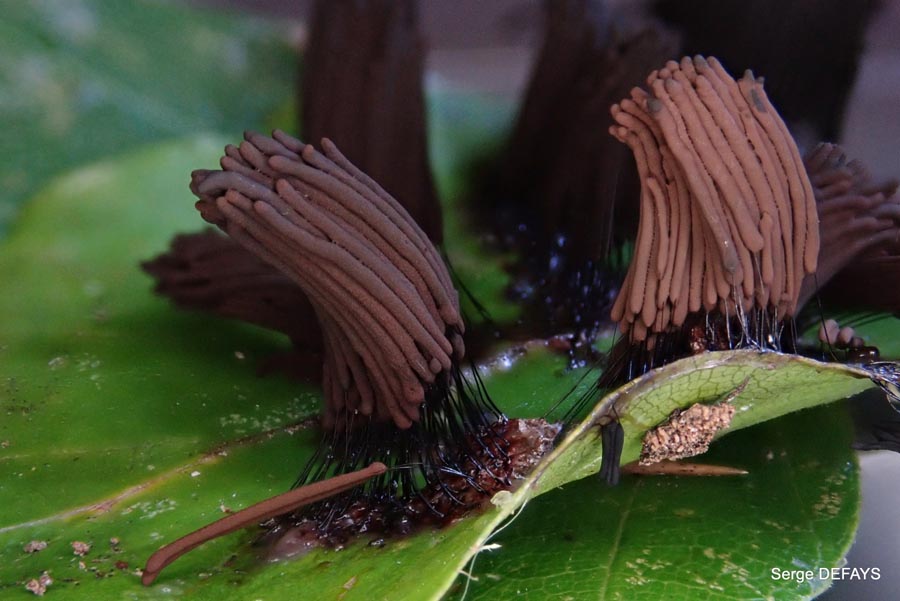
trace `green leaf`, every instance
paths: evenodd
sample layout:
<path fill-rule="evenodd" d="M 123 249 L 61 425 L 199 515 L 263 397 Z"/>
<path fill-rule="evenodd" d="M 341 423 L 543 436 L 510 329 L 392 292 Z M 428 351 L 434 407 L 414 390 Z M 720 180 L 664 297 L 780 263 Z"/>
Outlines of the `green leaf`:
<path fill-rule="evenodd" d="M 0 146 L 0 234 L 5 230 L 21 202 L 59 172 L 131 149 L 143 143 L 205 131 L 239 131 L 263 126 L 262 117 L 282 106 L 293 94 L 295 54 L 289 49 L 285 30 L 268 23 L 215 12 L 186 9 L 173 3 L 93 0 L 45 0 L 30 2 L 0 0 L 0 122 L 5 127 Z"/>
<path fill-rule="evenodd" d="M 638 459 L 644 433 L 667 419 L 674 409 L 687 407 L 695 403 L 709 403 L 736 393 L 736 411 L 730 427 L 720 432 L 719 436 L 793 412 L 849 397 L 873 386 L 864 371 L 842 364 L 827 364 L 797 356 L 750 350 L 705 353 L 677 361 L 635 379 L 606 396 L 587 419 L 566 438 L 530 477 L 531 487 L 538 491 L 544 491 L 598 471 L 601 455 L 594 424 L 603 416 L 616 415 L 626 432 L 621 461 L 626 463 Z"/>
<path fill-rule="evenodd" d="M 863 373 L 843 365 L 825 364 L 798 357 L 768 352 L 737 351 L 704 354 L 676 362 L 642 376 L 606 396 L 587 419 L 567 436 L 513 494 L 496 496 L 493 522 L 484 524 L 486 532 L 492 531 L 531 498 L 597 472 L 602 455 L 596 422 L 602 416 L 617 415 L 626 432 L 622 460 L 625 464 L 638 458 L 643 434 L 666 419 L 674 409 L 687 407 L 697 402 L 713 402 L 741 389 L 734 403 L 737 410 L 730 427 L 719 434 L 731 432 L 799 410 L 851 396 L 873 385 Z M 856 510 L 832 515 L 830 527 L 844 536 L 826 538 L 814 533 L 804 545 L 815 554 L 798 558 L 799 550 L 791 549 L 802 566 L 832 567 L 842 558 L 849 545 L 856 522 Z M 749 591 L 771 588 L 769 571 L 759 569 L 759 557 L 749 556 L 744 564 L 734 566 L 746 581 L 753 581 Z M 805 498 L 795 503 L 796 513 L 810 517 L 805 520 L 827 519 L 821 506 L 826 497 L 795 489 L 796 494 Z M 671 516 L 670 520 L 656 532 L 678 539 L 694 536 L 694 527 Z M 754 521 L 735 521 L 735 538 L 752 540 L 758 533 Z M 717 506 L 705 500 L 703 482 L 694 480 L 692 493 L 698 500 L 695 506 L 713 512 Z M 598 589 L 583 589 L 576 583 L 575 590 L 602 591 L 600 598 L 605 599 L 607 590 L 619 590 L 623 585 L 617 582 L 614 589 L 607 589 L 613 574 L 610 562 L 606 577 L 592 580 L 603 585 Z M 855 485 L 841 487 L 842 494 L 835 493 L 834 501 L 856 507 Z M 614 535 L 614 548 L 609 561 L 621 561 L 619 546 L 621 535 L 620 531 Z M 470 546 L 466 559 L 474 555 L 488 539 L 481 537 Z M 739 586 L 726 593 L 727 598 L 747 597 L 747 590 Z M 776 506 L 767 519 L 781 523 L 785 512 Z M 852 467 L 851 454 L 845 445 L 842 454 L 838 446 L 837 456 Z M 796 585 L 791 589 L 799 595 L 812 593 L 808 586 Z M 683 545 L 670 551 L 676 555 L 691 548 Z M 743 505 L 748 513 L 757 515 L 758 507 Z M 630 583 L 635 587 L 644 585 L 643 576 Z M 622 556 L 637 552 L 629 543 Z M 848 443 L 847 426 L 843 423 L 843 433 L 844 444 Z M 761 548 L 758 553 L 768 557 L 772 550 Z M 630 598 L 638 592 L 636 587 L 623 596 Z M 806 447 L 807 454 L 817 451 L 815 447 Z M 685 580 L 679 580 L 682 587 L 691 587 Z M 791 432 L 790 436 L 803 436 L 803 432 Z M 567 574 L 556 571 L 563 582 Z M 555 583 L 565 591 L 568 585 Z M 802 527 L 791 521 L 791 528 Z M 488 520 L 489 513 L 478 520 Z"/>
<path fill-rule="evenodd" d="M 31 202 L 0 253 L 0 278 L 18 283 L 20 293 L 0 298 L 1 313 L 18 317 L 2 323 L 3 392 L 0 401 L 7 414 L 0 428 L 0 509 L 0 583 L 14 588 L 47 569 L 70 598 L 106 598 L 131 591 L 145 597 L 226 598 L 290 598 L 297 581 L 311 597 L 390 598 L 400 589 L 408 599 L 439 597 L 492 530 L 528 499 L 596 471 L 601 452 L 591 417 L 567 438 L 517 492 L 498 495 L 491 510 L 445 529 L 390 542 L 382 549 L 359 544 L 339 552 L 319 550 L 295 561 L 267 565 L 252 561 L 248 531 L 212 542 L 169 568 L 158 585 L 143 591 L 133 571 L 161 544 L 220 516 L 222 506 L 235 510 L 287 488 L 316 441 L 307 418 L 318 410 L 315 392 L 277 378 L 256 379 L 252 363 L 281 342 L 262 331 L 180 313 L 149 293 L 150 281 L 137 270 L 136 262 L 165 246 L 168 235 L 197 223 L 183 180 L 184 166 L 212 162 L 224 140 L 204 138 L 150 148 L 125 158 L 83 169 L 54 183 Z M 854 393 L 870 385 L 850 369 L 769 353 L 736 352 L 705 355 L 673 364 L 637 380 L 608 396 L 595 411 L 606 411 L 615 403 L 626 430 L 625 460 L 636 458 L 638 437 L 677 407 L 718 398 L 746 380 L 732 429 Z M 533 349 L 503 371 L 503 360 L 487 374 L 487 384 L 510 415 L 540 415 L 584 374 L 564 371 L 564 359 Z M 834 517 L 840 536 L 824 544 L 823 559 L 830 562 L 840 557 L 853 530 L 855 510 Z M 82 567 L 68 545 L 77 539 L 94 544 Z M 30 556 L 21 550 L 29 540 L 48 540 L 49 548 Z M 852 468 L 844 506 L 855 506 Z M 517 554 L 511 546 L 504 551 L 512 560 Z"/>
<path fill-rule="evenodd" d="M 817 569 L 837 565 L 851 544 L 859 507 L 858 474 L 851 450 L 852 429 L 844 406 L 804 411 L 742 431 L 714 445 L 700 461 L 746 469 L 747 476 L 723 478 L 624 477 L 618 486 L 610 489 L 594 478 L 579 480 L 531 501 L 510 526 L 489 540 L 500 549 L 482 552 L 469 570 L 478 579 L 469 583 L 466 600 L 519 598 L 664 599 L 811 598 L 829 586 Z M 802 583 L 772 579 L 770 570 L 814 570 L 815 580 Z"/>
<path fill-rule="evenodd" d="M 255 377 L 255 363 L 268 353 L 288 346 L 278 337 L 250 327 L 179 313 L 151 294 L 151 281 L 138 270 L 138 262 L 165 248 L 172 233 L 195 228 L 195 212 L 184 184 L 183 165 L 214 160 L 223 147 L 221 139 L 205 138 L 151 149 L 124 160 L 95 165 L 58 180 L 26 208 L 14 233 L 4 242 L 0 268 L 4 282 L 13 282 L 13 293 L 0 296 L 0 311 L 6 317 L 0 325 L 3 418 L 0 439 L 9 443 L 0 456 L 4 476 L 0 481 L 0 521 L 6 524 L 68 509 L 112 494 L 211 449 L 216 443 L 310 417 L 318 413 L 318 396 L 306 389 Z M 38 492 L 37 496 L 17 494 L 22 489 Z M 266 397 L 265 406 L 247 400 Z"/>

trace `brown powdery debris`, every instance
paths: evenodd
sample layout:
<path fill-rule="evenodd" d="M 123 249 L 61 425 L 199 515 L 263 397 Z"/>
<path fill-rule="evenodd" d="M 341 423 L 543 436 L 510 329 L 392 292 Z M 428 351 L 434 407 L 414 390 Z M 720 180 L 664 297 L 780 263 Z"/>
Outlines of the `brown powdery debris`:
<path fill-rule="evenodd" d="M 89 553 L 91 549 L 91 545 L 82 541 L 75 541 L 71 543 L 71 545 L 74 554 L 78 556 L 83 557 Z"/>
<path fill-rule="evenodd" d="M 32 540 L 26 544 L 23 548 L 25 553 L 36 553 L 41 551 L 47 548 L 48 544 L 46 541 L 38 540 Z"/>
<path fill-rule="evenodd" d="M 729 426 L 735 411 L 734 406 L 728 403 L 709 405 L 697 403 L 685 410 L 675 410 L 666 422 L 647 432 L 644 437 L 639 464 L 645 466 L 654 464 L 666 460 L 674 460 L 698 455 L 706 452 L 715 435 L 721 430 Z"/>
<path fill-rule="evenodd" d="M 641 181 L 641 215 L 633 260 L 611 314 L 633 341 L 652 341 L 656 335 L 683 324 L 687 316 L 702 311 L 736 315 L 756 309 L 781 317 L 794 315 L 803 278 L 815 271 L 819 250 L 819 227 L 814 196 L 797 147 L 763 90 L 762 81 L 748 72 L 736 82 L 715 58 L 697 57 L 668 62 L 665 67 L 649 74 L 646 90 L 638 88 L 611 110 L 616 123 L 609 132 L 633 150 Z"/>

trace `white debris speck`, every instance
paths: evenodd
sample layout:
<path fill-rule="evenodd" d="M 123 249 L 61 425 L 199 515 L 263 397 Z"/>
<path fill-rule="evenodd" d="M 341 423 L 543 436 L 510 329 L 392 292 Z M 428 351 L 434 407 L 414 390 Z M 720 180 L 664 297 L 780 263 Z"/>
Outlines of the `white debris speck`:
<path fill-rule="evenodd" d="M 145 501 L 133 504 L 122 510 L 121 514 L 126 515 L 135 512 L 140 513 L 139 520 L 152 519 L 162 513 L 174 510 L 177 506 L 177 502 L 171 499 L 162 499 L 155 502 Z"/>
<path fill-rule="evenodd" d="M 46 571 L 41 574 L 40 578 L 29 580 L 25 587 L 29 591 L 38 596 L 42 596 L 46 593 L 47 587 L 51 585 L 54 582 Z"/>
<path fill-rule="evenodd" d="M 101 296 L 105 293 L 105 287 L 102 282 L 95 280 L 89 280 L 83 284 L 83 293 L 90 298 L 97 298 Z"/>
<path fill-rule="evenodd" d="M 91 549 L 91 545 L 82 541 L 72 541 L 71 546 L 75 555 L 82 557 L 88 554 Z"/>
<path fill-rule="evenodd" d="M 29 553 L 35 553 L 43 550 L 47 548 L 48 544 L 46 541 L 38 540 L 32 540 L 24 546 L 24 552 Z"/>

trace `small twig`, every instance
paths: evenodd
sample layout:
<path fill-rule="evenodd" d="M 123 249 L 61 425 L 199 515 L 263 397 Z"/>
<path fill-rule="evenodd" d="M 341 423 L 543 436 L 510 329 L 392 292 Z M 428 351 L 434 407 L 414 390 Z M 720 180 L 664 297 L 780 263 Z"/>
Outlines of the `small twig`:
<path fill-rule="evenodd" d="M 636 461 L 621 467 L 621 473 L 646 476 L 697 476 L 710 477 L 747 475 L 748 471 L 743 469 L 727 466 L 669 461 L 663 461 L 650 465 L 641 465 Z"/>
<path fill-rule="evenodd" d="M 142 583 L 146 586 L 152 584 L 162 570 L 168 565 L 184 554 L 208 541 L 240 529 L 330 497 L 353 488 L 374 477 L 386 473 L 387 467 L 382 463 L 376 462 L 361 470 L 338 476 L 295 489 L 253 505 L 201 528 L 161 548 L 150 557 L 142 574 Z"/>

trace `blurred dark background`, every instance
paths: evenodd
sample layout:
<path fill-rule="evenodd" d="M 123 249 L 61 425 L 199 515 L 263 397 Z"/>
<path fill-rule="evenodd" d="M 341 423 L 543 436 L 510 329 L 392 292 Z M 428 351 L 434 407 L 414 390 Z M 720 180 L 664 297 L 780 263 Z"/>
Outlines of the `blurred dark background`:
<path fill-rule="evenodd" d="M 429 49 L 428 61 L 429 75 L 454 85 L 495 94 L 518 95 L 526 83 L 540 33 L 541 0 L 457 0 L 450 2 L 439 0 L 419 0 L 421 23 Z M 851 155 L 865 161 L 877 176 L 895 176 L 900 173 L 900 155 L 896 151 L 895 141 L 900 139 L 900 120 L 895 118 L 900 98 L 900 25 L 900 0 L 880 0 L 867 29 L 864 52 L 855 83 L 849 96 L 840 141 Z M 290 19 L 297 22 L 301 40 L 304 23 L 311 11 L 312 0 L 180 0 L 188 4 Z M 625 19 L 635 19 L 649 7 L 651 0 L 608 0 L 609 9 Z M 849 15 L 869 4 L 869 0 L 854 0 L 845 3 Z M 828 41 L 819 39 L 823 52 Z"/>

